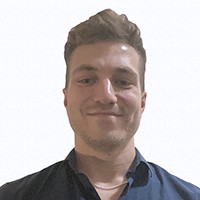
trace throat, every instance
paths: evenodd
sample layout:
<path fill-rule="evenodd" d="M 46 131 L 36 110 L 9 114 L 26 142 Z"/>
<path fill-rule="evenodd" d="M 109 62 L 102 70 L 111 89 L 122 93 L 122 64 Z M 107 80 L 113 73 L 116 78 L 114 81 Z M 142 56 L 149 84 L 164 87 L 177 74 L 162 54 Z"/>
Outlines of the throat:
<path fill-rule="evenodd" d="M 124 181 L 126 180 L 126 176 L 127 172 L 132 164 L 133 161 L 135 157 L 135 152 L 133 148 L 131 150 L 120 155 L 107 157 L 102 158 L 102 156 L 94 155 L 86 155 L 76 151 L 77 166 L 77 170 L 81 173 L 83 173 L 94 183 L 98 185 L 103 186 L 102 185 L 98 183 L 101 183 L 106 186 L 107 183 L 110 183 L 111 187 L 120 184 L 125 185 Z"/>

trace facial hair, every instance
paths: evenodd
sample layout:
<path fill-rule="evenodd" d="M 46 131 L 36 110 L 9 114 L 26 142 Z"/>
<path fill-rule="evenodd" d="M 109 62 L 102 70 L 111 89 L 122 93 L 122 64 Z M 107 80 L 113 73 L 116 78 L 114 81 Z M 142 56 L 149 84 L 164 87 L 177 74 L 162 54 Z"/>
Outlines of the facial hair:
<path fill-rule="evenodd" d="M 84 142 L 89 146 L 96 151 L 99 151 L 105 153 L 109 153 L 113 152 L 117 149 L 122 148 L 129 142 L 134 135 L 135 133 L 135 131 L 129 131 L 130 130 L 126 129 L 125 133 L 122 131 L 120 131 L 120 134 L 124 135 L 125 134 L 127 135 L 122 137 L 116 136 L 116 131 L 112 131 L 107 135 L 101 138 L 95 139 L 97 138 L 92 137 L 88 134 L 84 132 L 78 133 Z"/>

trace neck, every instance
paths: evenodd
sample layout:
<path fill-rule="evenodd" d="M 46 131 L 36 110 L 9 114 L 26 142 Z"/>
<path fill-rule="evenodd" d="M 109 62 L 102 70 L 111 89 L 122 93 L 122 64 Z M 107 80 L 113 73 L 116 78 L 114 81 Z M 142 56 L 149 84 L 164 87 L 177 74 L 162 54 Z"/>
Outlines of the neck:
<path fill-rule="evenodd" d="M 77 147 L 75 147 L 77 162 L 78 171 L 79 171 L 87 175 L 91 182 L 96 183 L 109 183 L 115 185 L 124 182 L 126 174 L 135 157 L 135 149 L 133 143 L 130 142 L 125 148 L 109 153 L 99 152 L 89 148 L 89 147 L 81 149 Z"/>

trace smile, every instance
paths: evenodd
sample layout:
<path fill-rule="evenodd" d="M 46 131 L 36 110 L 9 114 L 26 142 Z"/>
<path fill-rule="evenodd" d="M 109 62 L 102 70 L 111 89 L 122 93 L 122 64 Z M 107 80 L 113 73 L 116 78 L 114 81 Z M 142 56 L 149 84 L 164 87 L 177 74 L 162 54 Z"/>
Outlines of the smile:
<path fill-rule="evenodd" d="M 87 115 L 92 116 L 104 116 L 104 117 L 108 116 L 121 117 L 122 115 L 117 113 L 107 112 L 97 112 L 95 113 L 91 113 Z"/>

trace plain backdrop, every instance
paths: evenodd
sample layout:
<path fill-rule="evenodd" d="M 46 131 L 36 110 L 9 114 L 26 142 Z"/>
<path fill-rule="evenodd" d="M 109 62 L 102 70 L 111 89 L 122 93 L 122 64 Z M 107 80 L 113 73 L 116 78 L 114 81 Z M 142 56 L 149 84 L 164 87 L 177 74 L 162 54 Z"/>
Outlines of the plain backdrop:
<path fill-rule="evenodd" d="M 62 90 L 64 86 L 65 66 L 63 55 L 64 45 L 66 41 L 68 32 L 73 26 L 99 11 L 106 8 L 111 8 L 120 13 L 125 13 L 129 19 L 139 26 L 148 58 L 146 76 L 147 106 L 142 118 L 141 125 L 136 136 L 136 146 L 147 160 L 158 164 L 179 177 L 200 186 L 200 144 L 200 71 L 199 67 L 200 59 L 200 12 L 200 0 L 194 0 L 127 0 L 123 1 L 109 0 L 75 0 L 71 1 L 63 0 L 1 0 L 0 5 L 0 184 L 20 178 L 26 175 L 40 170 L 52 164 L 65 158 L 74 145 L 73 139 L 73 132 L 68 124 L 67 117 L 63 104 L 63 97 Z"/>

